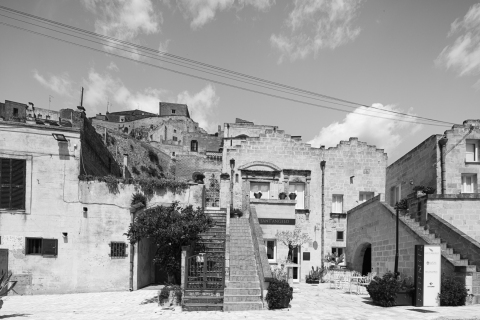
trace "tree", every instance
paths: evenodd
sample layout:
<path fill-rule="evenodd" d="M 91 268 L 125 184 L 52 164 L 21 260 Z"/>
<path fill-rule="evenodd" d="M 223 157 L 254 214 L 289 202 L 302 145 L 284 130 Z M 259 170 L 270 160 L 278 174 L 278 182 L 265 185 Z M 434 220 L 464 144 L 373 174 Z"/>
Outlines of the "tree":
<path fill-rule="evenodd" d="M 159 206 L 147 209 L 137 214 L 126 235 L 132 245 L 144 239 L 152 239 L 156 247 L 155 257 L 153 262 L 158 263 L 166 270 L 168 274 L 174 277 L 176 283 L 179 283 L 180 278 L 182 246 L 188 245 L 200 239 L 199 234 L 206 231 L 214 225 L 214 221 L 200 208 L 194 209 L 191 205 L 184 208 L 180 207 L 177 201 L 169 206 Z"/>
<path fill-rule="evenodd" d="M 312 241 L 307 233 L 302 233 L 300 228 L 296 227 L 294 231 L 280 231 L 282 232 L 277 231 L 276 238 L 289 248 L 287 260 L 292 261 L 293 250 L 307 242 Z"/>

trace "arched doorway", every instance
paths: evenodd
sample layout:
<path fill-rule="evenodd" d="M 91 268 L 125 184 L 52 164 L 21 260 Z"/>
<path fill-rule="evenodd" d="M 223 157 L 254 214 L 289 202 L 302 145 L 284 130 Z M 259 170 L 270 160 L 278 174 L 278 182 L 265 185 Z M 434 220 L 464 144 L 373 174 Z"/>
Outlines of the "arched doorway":
<path fill-rule="evenodd" d="M 362 275 L 366 275 L 372 271 L 371 258 L 371 244 L 368 244 L 365 249 L 363 256 L 362 271 Z"/>

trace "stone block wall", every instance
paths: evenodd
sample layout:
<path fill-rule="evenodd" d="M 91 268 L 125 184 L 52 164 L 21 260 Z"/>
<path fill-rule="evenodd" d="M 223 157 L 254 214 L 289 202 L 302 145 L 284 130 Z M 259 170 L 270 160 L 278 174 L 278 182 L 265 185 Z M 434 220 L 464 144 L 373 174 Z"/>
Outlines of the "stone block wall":
<path fill-rule="evenodd" d="M 389 271 L 394 272 L 396 230 L 395 212 L 380 201 L 384 201 L 384 196 L 380 195 L 359 206 L 348 212 L 347 221 L 348 232 L 346 258 L 348 267 L 361 272 L 365 250 L 370 244 L 371 248 L 371 263 L 372 271 L 380 275 Z M 399 229 L 399 271 L 402 275 L 414 277 L 414 270 L 415 245 L 423 245 L 428 244 L 400 220 Z M 442 257 L 442 271 L 452 275 L 455 267 Z"/>
<path fill-rule="evenodd" d="M 223 172 L 230 172 L 229 161 L 235 158 L 234 187 L 234 207 L 241 207 L 243 202 L 249 191 L 245 189 L 248 184 L 244 183 L 240 167 L 254 163 L 263 164 L 268 164 L 279 169 L 277 177 L 270 180 L 270 199 L 278 199 L 278 193 L 286 190 L 287 183 L 294 183 L 286 181 L 286 172 L 298 172 L 298 178 L 307 183 L 305 199 L 306 208 L 310 210 L 308 221 L 305 214 L 296 214 L 296 224 L 309 234 L 312 242 L 307 244 L 302 250 L 311 252 L 311 259 L 302 264 L 300 278 L 304 281 L 305 276 L 310 270 L 310 266 L 321 266 L 321 216 L 322 172 L 320 166 L 322 160 L 326 161 L 325 174 L 325 254 L 331 252 L 331 247 L 346 247 L 345 241 L 336 242 L 336 231 L 343 231 L 346 236 L 346 218 L 336 215 L 331 215 L 332 199 L 334 194 L 343 195 L 344 201 L 343 213 L 358 204 L 360 191 L 372 192 L 376 194 L 384 191 L 385 182 L 386 154 L 381 150 L 352 138 L 348 141 L 342 141 L 337 147 L 326 150 L 312 147 L 286 134 L 281 130 L 268 129 L 257 137 L 250 137 L 233 147 L 225 146 L 224 151 Z M 242 133 L 248 134 L 248 125 L 244 125 Z M 221 194 L 228 198 L 228 189 Z M 318 245 L 313 249 L 313 241 L 317 241 Z M 229 188 L 228 184 L 222 184 L 222 188 Z M 225 198 L 222 202 L 229 203 L 229 199 Z M 230 130 L 234 127 L 230 123 Z"/>
<path fill-rule="evenodd" d="M 204 153 L 207 151 L 219 151 L 223 146 L 223 132 L 218 132 L 212 135 L 208 134 L 194 132 L 184 133 L 183 140 L 183 144 L 187 152 L 191 152 L 191 141 L 193 140 L 197 141 L 197 147 L 198 145 L 197 152 L 200 153 Z"/>
<path fill-rule="evenodd" d="M 432 135 L 416 147 L 399 159 L 387 167 L 386 172 L 386 179 L 385 194 L 387 203 L 391 202 L 391 188 L 398 185 L 401 185 L 401 198 L 405 198 L 409 194 L 413 192 L 413 187 L 420 185 L 432 187 L 440 192 L 440 150 L 438 146 L 438 140 L 443 136 L 439 135 Z"/>
<path fill-rule="evenodd" d="M 446 221 L 466 234 L 480 243 L 480 198 L 476 199 L 448 198 L 440 198 L 436 199 L 429 198 L 427 201 L 427 221 L 429 214 L 434 214 Z"/>
<path fill-rule="evenodd" d="M 210 159 L 203 155 L 194 154 L 192 155 L 180 155 L 176 157 L 176 177 L 180 179 L 192 180 L 193 174 L 197 172 L 204 174 L 206 178 L 205 181 L 206 185 L 208 182 L 208 176 L 205 174 L 208 172 L 214 172 L 218 174 L 221 173 L 222 163 L 222 159 Z"/>

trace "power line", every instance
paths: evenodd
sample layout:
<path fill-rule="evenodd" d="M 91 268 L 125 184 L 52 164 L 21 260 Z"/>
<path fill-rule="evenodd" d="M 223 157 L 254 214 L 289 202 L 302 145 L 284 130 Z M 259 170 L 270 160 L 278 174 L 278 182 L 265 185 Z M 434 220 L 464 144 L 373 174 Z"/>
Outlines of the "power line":
<path fill-rule="evenodd" d="M 0 24 L 35 34 L 59 41 L 88 49 L 135 62 L 163 70 L 182 75 L 205 81 L 207 81 L 241 90 L 288 101 L 321 108 L 337 111 L 348 113 L 353 113 L 350 111 L 336 108 L 294 99 L 273 94 L 252 89 L 243 87 L 228 83 L 203 77 L 172 69 L 160 66 L 154 64 L 120 55 L 103 50 L 98 49 L 63 39 L 13 25 L 1 21 Z M 396 119 L 371 115 L 369 114 L 355 113 L 359 115 L 372 117 L 385 119 L 393 121 L 397 121 L 409 123 L 420 124 L 443 127 L 447 127 L 447 125 L 434 124 L 430 123 L 425 123 L 400 119 Z"/>
<path fill-rule="evenodd" d="M 214 69 L 216 71 L 231 74 L 237 77 L 246 78 L 252 81 L 263 83 L 272 86 L 280 87 L 285 89 L 332 100 L 355 105 L 366 108 L 379 110 L 383 113 L 391 113 L 403 116 L 452 125 L 454 123 L 429 118 L 412 115 L 396 111 L 383 109 L 325 95 L 295 87 L 290 86 L 276 82 L 267 80 L 242 73 L 219 67 L 165 52 L 142 46 L 122 40 L 93 32 L 58 22 L 16 10 L 4 6 L 0 6 L 0 10 L 42 21 L 66 29 L 79 33 L 84 34 L 98 38 L 107 39 L 106 41 L 111 41 L 122 44 L 124 46 L 130 47 L 151 52 L 155 54 L 159 54 L 165 57 L 179 60 L 190 65 L 200 66 L 200 68 Z M 261 87 L 282 92 L 320 101 L 344 106 L 350 108 L 358 108 L 352 106 L 313 98 L 260 85 Z M 194 70 L 211 74 L 216 76 L 225 77 L 208 71 L 200 70 L 193 68 Z M 232 78 L 226 77 L 231 80 L 238 81 L 252 85 L 259 85 L 248 82 Z M 161 61 L 178 65 L 182 67 L 189 68 L 187 66 L 164 60 L 159 60 Z M 50 30 L 63 33 L 57 30 L 47 28 L 43 26 L 38 26 Z M 80 38 L 87 41 L 97 42 L 83 38 Z M 109 46 L 122 50 L 115 46 Z M 148 55 L 148 58 L 156 59 Z M 77 37 L 68 33 L 67 35 Z M 15 18 L 5 16 L 12 19 Z M 25 21 L 18 20 L 27 23 Z"/>
<path fill-rule="evenodd" d="M 140 53 L 119 48 L 115 45 L 111 45 L 104 43 L 95 41 L 66 33 L 64 32 L 49 28 L 29 22 L 18 19 L 13 18 L 0 14 L 0 15 L 11 19 L 29 24 L 42 28 L 53 31 L 87 41 L 106 46 L 130 53 L 135 54 L 156 60 L 171 63 L 178 66 L 186 67 L 180 64 L 164 60 L 160 58 Z M 264 88 L 273 90 L 278 91 L 283 93 L 296 95 L 305 98 L 325 102 L 356 109 L 356 107 L 352 107 L 344 104 L 321 99 L 307 96 L 301 94 L 293 93 L 286 91 L 257 84 L 252 83 L 248 81 L 240 80 L 225 76 L 219 75 L 215 73 L 194 68 L 190 67 L 187 68 L 202 72 L 236 81 L 242 82 L 247 84 L 259 86 Z M 392 112 L 396 113 L 398 112 L 388 110 L 384 110 L 379 108 L 374 108 L 385 112 L 382 112 L 367 110 L 366 111 L 379 114 L 385 114 L 389 115 L 391 111 Z M 414 117 L 419 117 L 412 115 L 407 116 Z"/>

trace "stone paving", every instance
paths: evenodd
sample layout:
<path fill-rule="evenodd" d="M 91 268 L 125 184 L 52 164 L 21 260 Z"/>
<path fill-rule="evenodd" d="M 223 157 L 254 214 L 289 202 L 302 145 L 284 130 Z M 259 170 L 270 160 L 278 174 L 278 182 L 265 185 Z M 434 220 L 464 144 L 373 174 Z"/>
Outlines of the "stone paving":
<path fill-rule="evenodd" d="M 58 295 L 12 296 L 4 298 L 5 303 L 0 311 L 0 319 L 33 319 L 37 320 L 62 319 L 74 320 L 153 319 L 206 319 L 210 320 L 223 319 L 293 319 L 297 320 L 308 319 L 414 319 L 480 319 L 480 305 L 459 307 L 443 307 L 431 308 L 399 307 L 385 308 L 372 305 L 369 296 L 365 294 L 360 295 L 350 294 L 342 290 L 329 289 L 329 284 L 311 285 L 301 284 L 295 286 L 294 298 L 291 303 L 291 308 L 275 311 L 266 310 L 243 312 L 181 312 L 179 308 L 175 310 L 162 310 L 154 300 L 158 290 L 144 289 L 132 292 L 85 293 Z"/>

